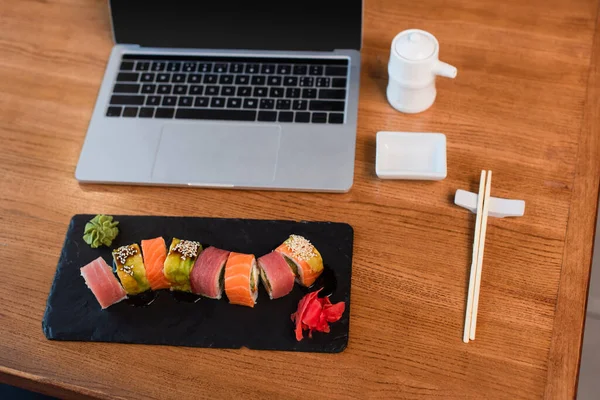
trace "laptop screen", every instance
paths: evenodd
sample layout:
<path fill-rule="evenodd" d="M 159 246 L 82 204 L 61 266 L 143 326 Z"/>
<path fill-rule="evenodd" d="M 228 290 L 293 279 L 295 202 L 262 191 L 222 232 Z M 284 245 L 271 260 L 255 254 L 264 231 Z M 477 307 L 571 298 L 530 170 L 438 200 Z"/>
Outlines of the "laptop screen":
<path fill-rule="evenodd" d="M 302 0 L 298 1 L 274 0 L 170 0 L 110 0 L 115 41 L 120 44 L 136 44 L 147 47 L 272 50 L 307 51 L 330 51 L 336 49 L 360 49 L 362 32 L 362 0 Z"/>

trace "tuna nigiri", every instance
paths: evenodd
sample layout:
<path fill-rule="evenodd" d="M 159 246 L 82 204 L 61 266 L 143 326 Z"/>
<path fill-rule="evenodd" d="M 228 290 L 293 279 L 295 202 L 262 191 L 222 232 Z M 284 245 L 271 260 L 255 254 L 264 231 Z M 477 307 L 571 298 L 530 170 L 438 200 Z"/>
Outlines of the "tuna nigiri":
<path fill-rule="evenodd" d="M 170 288 L 171 284 L 169 280 L 165 277 L 163 272 L 164 264 L 167 255 L 165 242 L 162 237 L 157 237 L 157 238 L 141 241 L 141 245 L 143 253 L 143 260 L 145 265 L 147 278 L 152 290 L 157 290 Z"/>
<path fill-rule="evenodd" d="M 272 252 L 259 258 L 257 262 L 260 269 L 260 276 L 264 286 L 269 294 L 271 299 L 276 299 L 287 295 L 293 288 L 295 276 L 290 267 L 281 254 L 277 252 Z"/>
<path fill-rule="evenodd" d="M 165 260 L 163 272 L 165 276 L 171 283 L 171 290 L 191 292 L 190 281 L 190 273 L 200 252 L 202 251 L 202 246 L 198 242 L 173 238 L 168 254 Z"/>
<path fill-rule="evenodd" d="M 295 273 L 298 282 L 305 287 L 311 286 L 323 271 L 323 261 L 321 256 L 317 249 L 304 237 L 297 235 L 291 235 L 288 239 L 275 250 L 277 252 L 283 255 L 286 261 Z"/>
<path fill-rule="evenodd" d="M 150 285 L 147 278 L 145 267 L 139 246 L 135 243 L 133 244 L 119 247 L 112 252 L 117 271 L 117 275 L 126 292 L 130 295 L 137 295 L 150 289 Z"/>
<path fill-rule="evenodd" d="M 100 257 L 80 269 L 81 274 L 84 279 L 87 286 L 92 292 L 103 309 L 104 309 L 127 298 L 127 294 L 113 273 L 111 269 L 102 257 Z"/>
<path fill-rule="evenodd" d="M 258 294 L 258 272 L 254 255 L 237 253 L 232 252 L 229 256 L 225 267 L 224 284 L 226 294 L 231 304 L 236 304 L 250 307 L 254 307 Z"/>
<path fill-rule="evenodd" d="M 190 281 L 192 293 L 215 299 L 221 299 L 224 282 L 224 268 L 230 252 L 213 247 L 208 247 L 199 255 L 190 274 Z"/>

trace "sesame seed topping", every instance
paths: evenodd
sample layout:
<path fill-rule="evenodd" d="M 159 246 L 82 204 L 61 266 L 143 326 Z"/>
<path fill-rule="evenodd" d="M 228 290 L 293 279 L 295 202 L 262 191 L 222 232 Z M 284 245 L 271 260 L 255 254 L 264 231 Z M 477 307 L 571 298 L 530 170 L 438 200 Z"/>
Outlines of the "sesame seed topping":
<path fill-rule="evenodd" d="M 186 240 L 182 240 L 173 247 L 173 252 L 177 252 L 181 255 L 181 259 L 184 260 L 187 258 L 193 258 L 197 257 L 199 248 L 200 248 L 200 243 L 193 241 Z"/>
<path fill-rule="evenodd" d="M 308 261 L 316 255 L 314 246 L 305 238 L 301 236 L 297 235 L 290 235 L 289 239 L 285 243 L 287 247 L 291 250 L 293 257 L 301 260 Z"/>
<path fill-rule="evenodd" d="M 136 249 L 130 245 L 126 245 L 128 246 L 122 246 L 115 250 L 114 253 L 116 260 L 121 264 L 125 264 L 126 261 L 128 257 L 132 256 L 138 253 L 137 249 Z"/>

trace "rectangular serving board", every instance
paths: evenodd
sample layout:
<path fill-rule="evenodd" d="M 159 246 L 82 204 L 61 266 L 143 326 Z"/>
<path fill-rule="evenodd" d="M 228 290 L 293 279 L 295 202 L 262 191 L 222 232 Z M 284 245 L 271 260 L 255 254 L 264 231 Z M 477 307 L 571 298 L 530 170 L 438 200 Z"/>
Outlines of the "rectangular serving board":
<path fill-rule="evenodd" d="M 44 333 L 49 340 L 107 342 L 215 348 L 238 348 L 245 347 L 249 349 L 337 353 L 344 350 L 348 344 L 353 238 L 353 228 L 346 223 L 204 218 L 200 217 L 116 216 L 120 233 L 110 247 L 92 248 L 83 241 L 84 226 L 94 215 L 75 215 L 71 220 L 60 257 L 42 323 Z M 302 235 L 311 241 L 322 255 L 329 276 L 327 280 L 322 279 L 309 289 L 296 284 L 291 293 L 281 299 L 271 300 L 261 284 L 257 304 L 252 308 L 229 304 L 225 296 L 220 300 L 202 298 L 195 303 L 177 300 L 169 290 L 158 291 L 155 301 L 146 306 L 135 306 L 125 302 L 118 303 L 103 311 L 80 275 L 80 268 L 100 256 L 112 265 L 111 250 L 120 246 L 160 236 L 169 244 L 173 237 L 198 241 L 205 247 L 210 245 L 231 251 L 254 254 L 259 257 L 273 250 L 291 234 Z M 299 300 L 310 291 L 318 289 L 322 284 L 333 291 L 329 299 L 334 303 L 344 300 L 346 308 L 342 318 L 331 325 L 331 333 L 314 333 L 312 339 L 307 337 L 300 342 L 296 341 L 290 316 L 297 308 Z"/>

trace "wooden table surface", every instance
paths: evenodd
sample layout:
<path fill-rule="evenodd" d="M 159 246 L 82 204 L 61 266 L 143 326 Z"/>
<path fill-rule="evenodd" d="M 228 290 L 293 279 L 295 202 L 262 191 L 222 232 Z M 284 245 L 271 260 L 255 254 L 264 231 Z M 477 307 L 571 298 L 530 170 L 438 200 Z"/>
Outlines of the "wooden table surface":
<path fill-rule="evenodd" d="M 0 265 L 4 274 L 0 290 L 0 380 L 63 397 L 138 398 L 301 398 L 321 396 L 335 398 L 572 398 L 575 392 L 599 180 L 600 40 L 597 0 L 506 1 L 484 0 L 366 1 L 355 184 L 348 194 L 321 194 L 90 185 L 77 184 L 74 171 L 112 44 L 106 1 L 54 0 L 5 0 L 0 3 Z M 355 226 L 350 345 L 342 354 L 315 354 L 46 341 L 41 329 L 42 316 L 68 222 L 75 213 L 117 213 L 345 221 Z M 430 110 L 416 116 L 394 112 L 385 99 L 390 40 L 399 31 L 416 26 L 434 33 L 441 41 L 441 59 L 458 67 L 456 80 L 438 79 L 438 100 Z M 482 283 L 477 339 L 468 345 L 461 342 L 474 216 L 452 204 L 455 190 L 460 188 L 475 191 L 481 168 L 494 170 L 492 196 L 525 199 L 527 213 L 520 219 L 489 219 Z M 441 132 L 447 135 L 448 177 L 440 182 L 381 181 L 374 174 L 376 132 L 382 130 Z"/>

